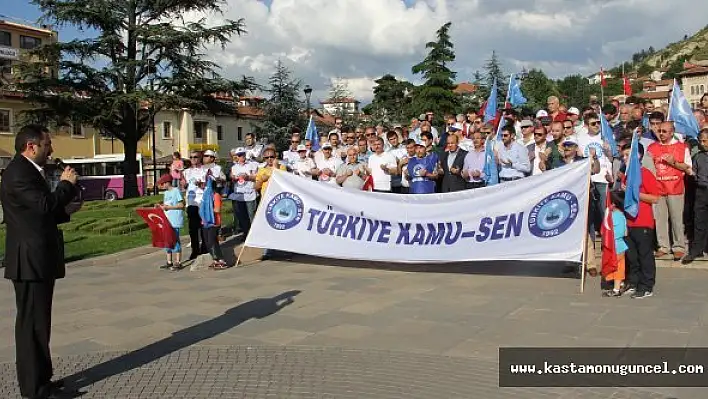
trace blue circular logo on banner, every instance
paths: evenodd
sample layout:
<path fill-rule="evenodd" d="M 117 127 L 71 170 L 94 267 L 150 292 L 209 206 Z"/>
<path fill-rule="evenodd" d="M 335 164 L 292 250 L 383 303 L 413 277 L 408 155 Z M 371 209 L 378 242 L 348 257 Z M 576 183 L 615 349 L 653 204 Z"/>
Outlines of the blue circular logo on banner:
<path fill-rule="evenodd" d="M 535 236 L 542 238 L 549 238 L 557 236 L 565 232 L 573 223 L 577 217 L 578 213 L 578 199 L 574 194 L 568 191 L 560 191 L 546 197 L 533 207 L 529 216 L 528 223 L 530 232 Z"/>
<path fill-rule="evenodd" d="M 299 196 L 288 192 L 282 192 L 275 196 L 268 204 L 266 210 L 266 220 L 271 227 L 277 230 L 287 230 L 292 228 L 299 224 L 302 219 L 304 210 L 303 202 Z"/>

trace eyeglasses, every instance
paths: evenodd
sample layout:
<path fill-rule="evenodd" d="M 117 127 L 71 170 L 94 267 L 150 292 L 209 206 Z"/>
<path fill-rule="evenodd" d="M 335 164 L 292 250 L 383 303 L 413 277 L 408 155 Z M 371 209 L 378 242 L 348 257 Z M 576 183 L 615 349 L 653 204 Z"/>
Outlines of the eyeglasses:
<path fill-rule="evenodd" d="M 376 135 L 373 133 L 370 133 L 366 134 L 366 137 L 370 137 Z"/>
<path fill-rule="evenodd" d="M 564 126 L 565 129 L 571 129 L 574 127 L 572 126 Z"/>
<path fill-rule="evenodd" d="M 276 157 L 274 156 L 264 156 L 264 159 L 273 159 Z"/>
<path fill-rule="evenodd" d="M 480 131 L 480 133 L 485 134 L 490 134 L 493 132 L 489 131 Z"/>
<path fill-rule="evenodd" d="M 591 126 L 596 126 L 600 124 L 600 122 L 598 121 L 592 121 L 594 122 L 589 122 L 588 125 Z"/>
<path fill-rule="evenodd" d="M 506 133 L 507 134 L 502 134 L 502 137 L 510 137 L 510 134 Z"/>

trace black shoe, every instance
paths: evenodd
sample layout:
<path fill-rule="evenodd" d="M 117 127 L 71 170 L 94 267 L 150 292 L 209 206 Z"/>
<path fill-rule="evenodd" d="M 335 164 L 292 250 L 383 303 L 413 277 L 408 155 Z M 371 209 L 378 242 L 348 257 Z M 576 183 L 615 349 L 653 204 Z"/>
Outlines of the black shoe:
<path fill-rule="evenodd" d="M 632 300 L 633 299 L 641 299 L 651 297 L 653 296 L 653 292 L 651 291 L 638 291 L 631 295 Z"/>
<path fill-rule="evenodd" d="M 689 254 L 690 255 L 683 256 L 685 257 L 681 260 L 681 264 L 683 265 L 687 265 L 693 262 L 696 258 L 696 257 Z"/>
<path fill-rule="evenodd" d="M 172 267 L 172 263 L 167 263 L 161 266 L 160 267 L 161 271 L 162 270 L 168 269 Z"/>

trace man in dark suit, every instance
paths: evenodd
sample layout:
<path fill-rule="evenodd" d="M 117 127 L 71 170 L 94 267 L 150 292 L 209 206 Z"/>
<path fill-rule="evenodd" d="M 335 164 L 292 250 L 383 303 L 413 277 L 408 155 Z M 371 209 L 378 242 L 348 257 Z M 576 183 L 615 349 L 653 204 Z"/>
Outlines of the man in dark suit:
<path fill-rule="evenodd" d="M 464 164 L 464 160 L 468 152 L 459 148 L 459 137 L 454 134 L 447 136 L 446 142 L 446 150 L 442 155 L 440 159 L 440 167 L 442 170 L 442 179 L 441 192 L 453 192 L 467 189 L 467 183 L 462 176 L 462 171 Z"/>
<path fill-rule="evenodd" d="M 62 381 L 50 381 L 53 373 L 49 346 L 51 322 L 52 302 L 55 280 L 65 276 L 63 236 L 56 225 L 69 221 L 70 217 L 65 208 L 77 194 L 76 182 L 77 176 L 74 170 L 67 167 L 62 173 L 55 191 L 51 192 L 42 170 L 53 150 L 49 133 L 45 127 L 38 125 L 28 125 L 21 128 L 15 139 L 15 155 L 4 172 L 0 186 L 0 197 L 7 227 L 4 277 L 13 281 L 17 307 L 15 332 L 17 373 L 21 396 L 31 398 L 49 398 L 60 397 Z"/>

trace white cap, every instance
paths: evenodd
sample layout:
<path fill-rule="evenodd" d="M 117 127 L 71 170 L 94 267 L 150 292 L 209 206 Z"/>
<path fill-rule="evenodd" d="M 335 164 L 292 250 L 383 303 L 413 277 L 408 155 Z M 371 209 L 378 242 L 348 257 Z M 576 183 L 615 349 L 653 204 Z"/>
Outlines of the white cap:
<path fill-rule="evenodd" d="M 298 152 L 301 151 L 307 151 L 307 149 L 306 145 L 302 144 L 300 144 L 297 146 L 297 150 Z"/>
<path fill-rule="evenodd" d="M 579 109 L 575 107 L 572 107 L 568 109 L 567 113 L 570 114 L 576 115 L 580 115 L 580 113 Z"/>
<path fill-rule="evenodd" d="M 327 143 L 329 142 L 325 143 L 322 145 L 322 149 L 329 148 L 331 149 L 332 147 L 331 143 Z"/>
<path fill-rule="evenodd" d="M 536 114 L 536 118 L 547 117 L 548 115 L 548 113 L 544 110 L 539 110 Z"/>
<path fill-rule="evenodd" d="M 234 150 L 235 155 L 236 154 L 243 154 L 247 153 L 246 149 L 243 147 L 239 147 Z"/>
<path fill-rule="evenodd" d="M 206 150 L 203 155 L 206 156 L 217 157 L 217 153 L 211 150 Z"/>

